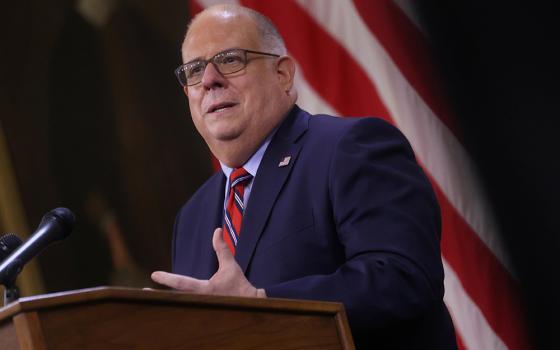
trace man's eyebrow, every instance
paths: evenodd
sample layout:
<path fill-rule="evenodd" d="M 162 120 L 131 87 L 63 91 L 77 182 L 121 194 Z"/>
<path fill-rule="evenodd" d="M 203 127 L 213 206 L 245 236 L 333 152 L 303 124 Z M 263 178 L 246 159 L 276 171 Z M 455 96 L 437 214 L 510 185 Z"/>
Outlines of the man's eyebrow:
<path fill-rule="evenodd" d="M 199 56 L 200 57 L 193 58 L 193 59 L 189 61 L 184 63 L 185 64 L 187 64 L 199 61 L 205 61 L 205 59 Z"/>
<path fill-rule="evenodd" d="M 225 53 L 232 50 L 238 50 L 241 48 L 236 47 L 232 47 L 218 52 L 211 57 L 208 59 L 210 59 L 221 53 Z M 192 63 L 198 61 L 205 61 L 207 60 L 203 57 L 199 56 L 199 57 L 194 58 L 189 61 L 184 63 L 185 64 Z"/>

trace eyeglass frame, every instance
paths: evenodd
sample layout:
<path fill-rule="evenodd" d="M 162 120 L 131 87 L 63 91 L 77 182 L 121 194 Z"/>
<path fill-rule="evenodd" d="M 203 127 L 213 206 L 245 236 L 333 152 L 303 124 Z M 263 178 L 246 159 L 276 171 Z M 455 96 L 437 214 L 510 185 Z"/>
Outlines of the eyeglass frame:
<path fill-rule="evenodd" d="M 180 75 L 184 73 L 184 68 L 188 65 L 197 62 L 204 62 L 203 71 L 205 71 L 209 63 L 212 63 L 218 72 L 223 75 L 227 75 L 236 73 L 246 68 L 250 60 L 248 59 L 247 54 L 249 53 L 263 55 L 278 58 L 282 56 L 276 54 L 246 49 L 236 48 L 231 48 L 219 52 L 214 55 L 207 60 L 201 59 L 195 59 L 181 65 L 175 69 L 174 73 L 179 82 L 182 87 L 198 85 L 202 80 L 203 73 L 201 76 L 201 80 L 195 83 L 188 84 L 186 76 L 185 79 L 185 84 L 183 84 Z M 219 65 L 214 62 L 215 59 L 221 55 L 223 55 L 231 51 L 242 51 L 244 55 L 244 59 L 243 64 L 241 68 L 232 72 L 224 73 L 220 70 Z"/>

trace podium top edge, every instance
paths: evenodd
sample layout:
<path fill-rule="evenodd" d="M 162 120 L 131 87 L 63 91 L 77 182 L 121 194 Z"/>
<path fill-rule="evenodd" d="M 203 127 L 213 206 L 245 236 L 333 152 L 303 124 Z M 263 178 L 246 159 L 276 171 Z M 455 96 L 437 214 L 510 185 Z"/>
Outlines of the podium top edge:
<path fill-rule="evenodd" d="M 83 304 L 108 301 L 119 302 L 140 302 L 164 305 L 169 304 L 190 306 L 213 307 L 274 311 L 292 313 L 303 313 L 336 314 L 344 312 L 342 304 L 337 302 L 332 302 L 286 299 L 272 298 L 254 298 L 189 294 L 178 291 L 101 286 L 97 287 L 38 295 L 21 298 L 10 304 L 0 308 L 0 322 L 21 313 L 67 305 Z"/>

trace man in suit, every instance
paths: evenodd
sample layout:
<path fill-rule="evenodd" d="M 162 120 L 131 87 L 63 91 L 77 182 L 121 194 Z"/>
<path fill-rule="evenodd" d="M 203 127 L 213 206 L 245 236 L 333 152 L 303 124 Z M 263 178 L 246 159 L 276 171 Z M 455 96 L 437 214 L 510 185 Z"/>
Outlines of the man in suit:
<path fill-rule="evenodd" d="M 188 100 L 194 124 L 222 166 L 222 171 L 215 174 L 199 189 L 179 212 L 174 229 L 173 252 L 173 273 L 157 271 L 151 275 L 154 281 L 185 292 L 256 297 L 280 297 L 344 302 L 357 347 L 449 349 L 456 348 L 452 323 L 443 302 L 443 272 L 439 248 L 440 224 L 439 207 L 428 180 L 416 162 L 409 144 L 397 129 L 376 118 L 345 119 L 326 116 L 312 116 L 295 105 L 297 94 L 293 87 L 295 64 L 287 53 L 282 39 L 270 21 L 260 14 L 240 6 L 220 5 L 205 10 L 192 21 L 182 47 L 184 64 L 176 71 Z"/>

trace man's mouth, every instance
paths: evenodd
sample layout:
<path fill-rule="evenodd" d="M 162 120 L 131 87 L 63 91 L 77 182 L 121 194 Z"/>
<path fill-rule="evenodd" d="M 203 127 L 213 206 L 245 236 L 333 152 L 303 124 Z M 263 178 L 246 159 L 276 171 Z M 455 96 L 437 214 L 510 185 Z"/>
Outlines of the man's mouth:
<path fill-rule="evenodd" d="M 220 103 L 212 105 L 208 108 L 208 113 L 214 113 L 223 111 L 232 107 L 236 105 L 235 103 L 231 102 L 222 102 L 224 103 Z"/>

